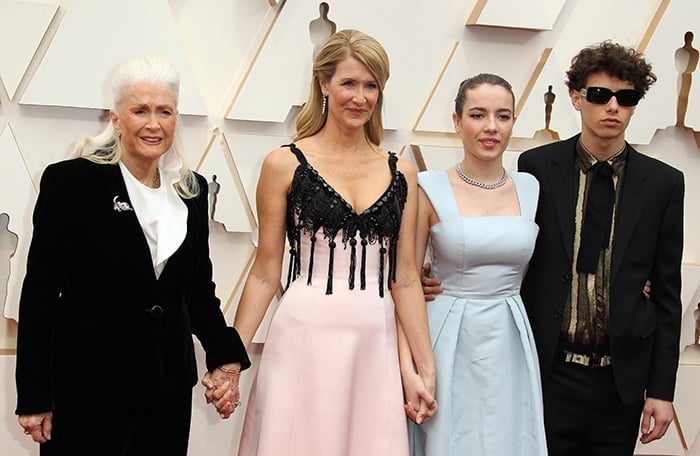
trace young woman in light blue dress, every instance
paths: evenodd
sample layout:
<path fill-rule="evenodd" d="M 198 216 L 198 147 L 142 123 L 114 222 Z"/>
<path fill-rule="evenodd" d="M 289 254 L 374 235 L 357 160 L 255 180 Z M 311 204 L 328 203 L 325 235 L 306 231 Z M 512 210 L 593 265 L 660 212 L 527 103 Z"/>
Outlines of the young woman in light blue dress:
<path fill-rule="evenodd" d="M 510 84 L 498 75 L 480 74 L 462 82 L 457 95 L 453 117 L 455 130 L 462 138 L 464 158 L 451 169 L 427 171 L 419 174 L 420 187 L 417 238 L 417 254 L 420 265 L 427 250 L 433 275 L 441 279 L 443 291 L 426 304 L 437 371 L 436 398 L 440 408 L 431 420 L 420 425 L 410 424 L 410 443 L 412 456 L 546 456 L 541 386 L 534 340 L 520 295 L 520 285 L 535 244 L 538 228 L 534 221 L 539 189 L 537 181 L 529 174 L 504 171 L 502 156 L 509 142 L 514 122 L 514 96 Z M 406 408 L 409 416 L 419 410 L 421 404 L 408 403 Z M 408 350 L 402 350 L 402 365 L 407 364 Z M 415 397 L 407 383 L 406 398 Z"/>

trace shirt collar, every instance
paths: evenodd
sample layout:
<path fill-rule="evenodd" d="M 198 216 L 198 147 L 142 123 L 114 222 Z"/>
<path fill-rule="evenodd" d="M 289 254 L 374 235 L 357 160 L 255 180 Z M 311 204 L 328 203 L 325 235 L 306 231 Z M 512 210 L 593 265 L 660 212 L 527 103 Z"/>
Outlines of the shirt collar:
<path fill-rule="evenodd" d="M 579 138 L 576 144 L 576 160 L 581 170 L 585 174 L 598 160 L 586 149 L 579 136 Z M 628 144 L 625 142 L 624 146 L 616 153 L 606 160 L 612 167 L 615 175 L 619 175 L 626 161 L 628 154 Z"/>

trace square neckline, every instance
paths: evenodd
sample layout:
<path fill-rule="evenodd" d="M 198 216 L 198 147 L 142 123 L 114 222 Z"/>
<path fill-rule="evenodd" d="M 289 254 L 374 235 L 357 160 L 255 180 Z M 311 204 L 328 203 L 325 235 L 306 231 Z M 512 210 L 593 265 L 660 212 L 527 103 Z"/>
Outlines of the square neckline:
<path fill-rule="evenodd" d="M 524 217 L 521 196 L 517 183 L 517 179 L 514 179 L 512 173 L 506 171 L 506 172 L 513 183 L 518 204 L 518 214 L 502 215 L 465 215 L 461 213 L 456 197 L 454 189 L 447 170 L 442 170 L 443 173 L 448 185 L 451 190 L 450 194 L 452 202 L 457 212 L 461 218 L 477 218 L 481 217 L 488 218 L 488 217 L 517 218 Z"/>

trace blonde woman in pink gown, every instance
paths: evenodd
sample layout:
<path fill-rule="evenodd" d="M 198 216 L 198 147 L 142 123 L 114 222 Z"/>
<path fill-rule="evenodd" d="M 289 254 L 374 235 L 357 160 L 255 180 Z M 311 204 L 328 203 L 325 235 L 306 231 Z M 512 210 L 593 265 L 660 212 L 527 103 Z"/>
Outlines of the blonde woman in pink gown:
<path fill-rule="evenodd" d="M 424 301 L 415 260 L 415 221 L 417 205 L 416 169 L 411 163 L 379 147 L 382 137 L 382 91 L 389 74 L 388 58 L 380 43 L 363 33 L 347 29 L 331 36 L 315 58 L 310 98 L 298 116 L 294 143 L 272 151 L 264 161 L 258 184 L 259 248 L 240 300 L 234 325 L 248 346 L 279 286 L 286 238 L 291 256 L 289 270 L 285 272 L 287 288 L 272 320 L 247 408 L 239 456 L 407 456 L 408 450 L 407 428 L 397 347 L 397 317 L 407 337 L 416 366 L 404 366 L 403 374 L 417 392 L 411 403 L 424 405 L 418 412 L 421 420 L 429 419 L 437 408 L 432 396 L 436 379 Z"/>

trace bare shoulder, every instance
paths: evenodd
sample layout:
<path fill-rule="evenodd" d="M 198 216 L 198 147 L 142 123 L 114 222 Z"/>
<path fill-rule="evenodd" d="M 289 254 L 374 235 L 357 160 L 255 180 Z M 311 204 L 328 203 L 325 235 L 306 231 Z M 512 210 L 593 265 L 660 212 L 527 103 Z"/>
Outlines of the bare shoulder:
<path fill-rule="evenodd" d="M 288 191 L 294 176 L 294 174 L 300 163 L 296 156 L 289 148 L 284 146 L 273 150 L 264 158 L 260 172 L 260 176 L 258 182 L 258 187 L 262 186 L 270 193 L 274 189 L 278 189 L 282 192 Z"/>
<path fill-rule="evenodd" d="M 286 173 L 294 170 L 298 166 L 299 162 L 295 154 L 291 151 L 290 147 L 283 146 L 273 150 L 267 154 L 263 162 L 263 170 L 274 173 Z"/>

